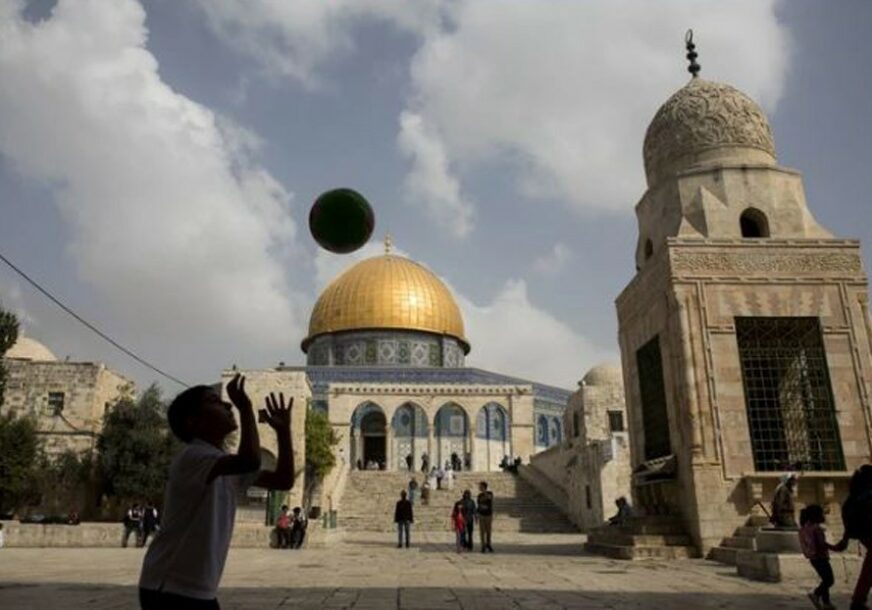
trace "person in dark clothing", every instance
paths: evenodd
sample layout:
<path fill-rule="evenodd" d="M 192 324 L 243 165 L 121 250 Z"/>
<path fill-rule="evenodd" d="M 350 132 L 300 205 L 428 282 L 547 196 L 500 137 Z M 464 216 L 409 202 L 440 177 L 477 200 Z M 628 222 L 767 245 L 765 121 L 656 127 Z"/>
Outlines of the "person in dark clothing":
<path fill-rule="evenodd" d="M 844 528 L 843 538 L 831 549 L 840 552 L 846 550 L 850 540 L 858 540 L 865 549 L 865 557 L 857 578 L 851 601 L 850 610 L 868 610 L 867 602 L 869 593 L 872 586 L 872 464 L 865 464 L 855 471 L 850 481 L 848 498 L 843 503 L 841 511 Z"/>
<path fill-rule="evenodd" d="M 479 485 L 480 492 L 477 499 L 477 518 L 479 522 L 481 547 L 483 552 L 494 552 L 491 543 L 493 511 L 493 505 L 494 497 L 492 492 L 488 491 L 488 482 L 482 481 Z"/>
<path fill-rule="evenodd" d="M 291 528 L 291 548 L 296 549 L 300 549 L 304 541 L 306 531 L 308 523 L 307 520 L 300 507 L 294 507 L 293 512 L 293 516 Z"/>
<path fill-rule="evenodd" d="M 142 509 L 138 503 L 131 506 L 126 512 L 123 520 L 124 530 L 122 541 L 122 547 L 125 548 L 128 546 L 129 537 L 132 532 L 135 536 L 135 544 L 139 547 L 142 534 Z"/>
<path fill-rule="evenodd" d="M 143 512 L 142 523 L 142 536 L 138 546 L 145 546 L 148 540 L 149 536 L 155 536 L 159 528 L 159 516 L 157 508 L 150 502 L 148 502 Z"/>
<path fill-rule="evenodd" d="M 413 468 L 413 457 L 411 453 L 408 453 L 405 459 L 407 466 L 407 470 L 412 472 Z"/>
<path fill-rule="evenodd" d="M 413 522 L 413 510 L 411 502 L 407 498 L 407 494 L 404 489 L 400 494 L 400 500 L 396 503 L 394 521 L 397 525 L 398 537 L 398 542 L 397 549 L 403 546 L 405 537 L 405 547 L 409 549 L 410 543 L 410 527 Z"/>
<path fill-rule="evenodd" d="M 811 601 L 815 607 L 824 610 L 833 610 L 829 592 L 835 581 L 829 555 L 829 550 L 835 550 L 835 546 L 827 543 L 825 534 L 821 526 L 825 521 L 824 510 L 820 505 L 812 504 L 800 510 L 800 523 L 801 527 L 799 535 L 801 546 L 803 553 L 821 579 L 820 585 L 808 594 Z"/>
<path fill-rule="evenodd" d="M 429 456 L 426 452 L 422 454 L 421 461 L 422 465 L 421 468 L 421 472 L 428 474 L 430 467 L 430 463 Z"/>
<path fill-rule="evenodd" d="M 474 546 L 473 539 L 474 529 L 474 525 L 476 514 L 476 503 L 471 497 L 471 490 L 465 490 L 462 497 L 461 504 L 466 529 L 464 541 L 468 550 L 472 551 Z"/>

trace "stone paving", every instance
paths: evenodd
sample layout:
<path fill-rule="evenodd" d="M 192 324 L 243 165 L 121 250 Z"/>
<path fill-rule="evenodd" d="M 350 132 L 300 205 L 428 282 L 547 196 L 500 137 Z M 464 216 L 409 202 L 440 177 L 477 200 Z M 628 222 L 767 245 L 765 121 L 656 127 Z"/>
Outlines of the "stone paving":
<path fill-rule="evenodd" d="M 735 609 L 811 609 L 805 593 L 814 582 L 810 571 L 808 581 L 773 584 L 752 582 L 736 577 L 734 569 L 701 560 L 681 560 L 669 562 L 625 562 L 591 556 L 583 553 L 581 534 L 514 534 L 495 538 L 496 554 L 456 554 L 446 533 L 413 534 L 414 549 L 397 549 L 391 535 L 359 534 L 327 548 L 284 551 L 265 549 L 231 549 L 219 597 L 223 609 L 328 609 L 495 610 L 506 608 L 540 610 L 650 609 L 655 610 Z M 0 548 L 0 609 L 86 609 L 100 610 L 136 608 L 136 585 L 142 554 L 140 549 L 48 549 Z M 836 584 L 834 603 L 846 608 L 849 586 L 842 582 Z"/>

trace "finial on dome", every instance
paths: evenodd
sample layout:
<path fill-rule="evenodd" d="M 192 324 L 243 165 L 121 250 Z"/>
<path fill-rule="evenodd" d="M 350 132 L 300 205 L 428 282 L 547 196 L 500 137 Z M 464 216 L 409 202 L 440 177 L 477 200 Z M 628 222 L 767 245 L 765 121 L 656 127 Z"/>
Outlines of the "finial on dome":
<path fill-rule="evenodd" d="M 390 254 L 393 244 L 391 234 L 387 231 L 384 238 L 384 244 L 385 254 Z"/>
<path fill-rule="evenodd" d="M 690 64 L 687 69 L 692 74 L 692 78 L 697 78 L 699 72 L 702 67 L 696 61 L 698 55 L 695 50 L 695 45 L 693 42 L 693 29 L 688 29 L 685 36 L 685 40 L 687 52 L 686 57 L 690 62 Z"/>

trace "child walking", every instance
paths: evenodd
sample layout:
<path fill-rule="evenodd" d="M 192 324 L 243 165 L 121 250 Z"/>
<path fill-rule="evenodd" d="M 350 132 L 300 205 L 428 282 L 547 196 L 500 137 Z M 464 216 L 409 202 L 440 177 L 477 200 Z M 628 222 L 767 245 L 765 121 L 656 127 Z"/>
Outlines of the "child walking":
<path fill-rule="evenodd" d="M 833 610 L 834 606 L 831 604 L 829 592 L 834 583 L 834 576 L 829 557 L 829 550 L 835 550 L 834 546 L 827 543 L 824 531 L 821 526 L 825 521 L 823 508 L 819 505 L 809 505 L 800 511 L 800 542 L 803 553 L 821 578 L 819 586 L 807 595 L 818 610 Z"/>
<path fill-rule="evenodd" d="M 273 490 L 289 490 L 295 480 L 291 439 L 291 398 L 286 408 L 284 396 L 271 394 L 260 416 L 277 434 L 278 454 L 275 472 L 260 471 L 260 447 L 256 421 L 251 402 L 245 391 L 245 379 L 237 374 L 227 386 L 227 393 L 240 418 L 237 426 L 231 407 L 213 387 L 203 385 L 190 388 L 179 394 L 168 407 L 167 418 L 172 431 L 185 445 L 171 462 L 165 493 L 163 525 L 145 555 L 139 585 L 140 604 L 143 610 L 205 609 L 218 610 L 217 590 L 227 555 L 233 530 L 237 496 L 251 485 Z M 227 436 L 239 427 L 240 431 L 239 447 L 235 454 L 227 454 L 223 448 Z"/>
<path fill-rule="evenodd" d="M 461 553 L 466 547 L 466 542 L 465 538 L 466 532 L 466 525 L 463 510 L 462 502 L 459 501 L 454 504 L 451 515 L 452 527 L 456 535 L 456 549 L 457 553 Z"/>

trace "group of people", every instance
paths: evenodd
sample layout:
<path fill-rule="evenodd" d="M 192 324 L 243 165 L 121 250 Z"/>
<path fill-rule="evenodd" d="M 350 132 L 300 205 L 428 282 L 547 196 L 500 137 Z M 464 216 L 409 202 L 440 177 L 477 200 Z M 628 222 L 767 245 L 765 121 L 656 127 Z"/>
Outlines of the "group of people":
<path fill-rule="evenodd" d="M 144 504 L 135 503 L 128 508 L 122 520 L 124 531 L 122 538 L 122 547 L 127 548 L 131 534 L 134 534 L 136 547 L 144 547 L 148 541 L 149 537 L 153 537 L 158 532 L 160 525 L 158 509 L 149 501 Z"/>
<path fill-rule="evenodd" d="M 476 522 L 479 526 L 481 549 L 482 553 L 493 552 L 492 541 L 492 524 L 494 505 L 494 495 L 488 488 L 487 482 L 481 481 L 477 500 L 473 500 L 471 491 L 467 489 L 463 493 L 461 498 L 453 504 L 450 520 L 455 536 L 457 553 L 474 550 L 473 535 Z M 397 548 L 409 548 L 411 526 L 414 521 L 413 507 L 417 496 L 417 482 L 413 478 L 407 490 L 400 491 L 400 500 L 396 503 L 394 521 L 397 527 L 398 537 Z"/>
<path fill-rule="evenodd" d="M 819 585 L 807 595 L 818 610 L 833 610 L 829 592 L 835 581 L 830 559 L 830 551 L 841 552 L 846 550 L 851 540 L 857 540 L 865 547 L 866 553 L 853 593 L 850 610 L 869 610 L 866 604 L 872 584 L 872 498 L 872 463 L 858 468 L 850 480 L 848 497 L 841 506 L 841 514 L 844 530 L 841 540 L 835 544 L 828 543 L 824 529 L 826 511 L 821 505 L 815 504 L 806 505 L 799 513 L 799 540 L 802 551 L 821 580 Z M 788 472 L 781 479 L 775 491 L 771 505 L 770 522 L 778 529 L 796 529 L 795 495 L 798 483 L 797 472 Z"/>
<path fill-rule="evenodd" d="M 294 508 L 290 513 L 288 505 L 282 505 L 280 514 L 276 520 L 276 548 L 285 549 L 300 549 L 304 541 L 308 522 L 305 515 L 299 506 Z"/>
<path fill-rule="evenodd" d="M 456 452 L 452 452 L 449 459 L 444 462 L 444 470 L 450 470 L 457 472 L 471 469 L 471 455 L 468 453 L 464 455 L 463 460 Z M 443 469 L 438 467 L 438 465 L 431 465 L 431 461 L 428 453 L 424 452 L 421 456 L 421 465 L 420 472 L 426 474 Z M 412 453 L 408 453 L 405 458 L 407 469 L 410 472 L 415 470 L 414 463 L 414 457 Z"/>

